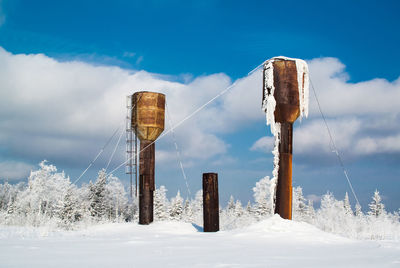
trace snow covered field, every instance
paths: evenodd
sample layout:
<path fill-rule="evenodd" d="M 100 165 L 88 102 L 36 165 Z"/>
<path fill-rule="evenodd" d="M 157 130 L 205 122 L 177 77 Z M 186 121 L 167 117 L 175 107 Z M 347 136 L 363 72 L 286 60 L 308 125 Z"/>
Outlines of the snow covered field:
<path fill-rule="evenodd" d="M 40 228 L 15 227 L 5 226 L 0 227 L 0 267 L 166 267 L 327 267 L 400 267 L 400 241 L 370 241 L 353 240 L 324 232 L 309 224 L 284 220 L 276 215 L 270 218 L 241 229 L 211 233 L 203 233 L 200 227 L 188 223 L 176 222 L 157 222 L 145 227 L 130 223 L 96 225 L 84 230 L 47 232 Z"/>

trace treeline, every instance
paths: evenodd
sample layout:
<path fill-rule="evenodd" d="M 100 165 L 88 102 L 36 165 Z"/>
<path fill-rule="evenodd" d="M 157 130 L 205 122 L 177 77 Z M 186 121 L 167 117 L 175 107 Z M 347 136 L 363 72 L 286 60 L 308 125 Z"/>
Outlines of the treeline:
<path fill-rule="evenodd" d="M 127 192 L 118 178 L 111 176 L 107 177 L 104 170 L 100 171 L 95 181 L 78 187 L 70 182 L 69 178 L 62 172 L 57 172 L 56 167 L 43 161 L 39 165 L 41 169 L 31 172 L 27 184 L 21 183 L 14 185 L 6 183 L 0 185 L 0 224 L 7 225 L 32 226 L 45 226 L 51 228 L 75 229 L 95 224 L 107 222 L 124 222 L 129 221 L 136 222 L 138 218 L 138 208 L 137 199 L 129 200 Z M 377 190 L 374 194 L 367 213 L 363 213 L 360 206 L 356 206 L 353 212 L 347 193 L 344 200 L 336 200 L 332 194 L 328 193 L 322 197 L 320 209 L 315 210 L 312 202 L 304 197 L 300 187 L 295 187 L 293 191 L 293 220 L 307 222 L 314 225 L 323 230 L 358 239 L 400 239 L 400 233 L 399 212 L 391 213 L 387 212 Z M 273 215 L 273 192 L 274 186 L 268 176 L 258 181 L 253 189 L 254 193 L 254 203 L 248 202 L 244 207 L 240 201 L 231 197 L 226 207 L 220 209 L 220 224 L 222 230 L 244 227 Z M 166 194 L 167 190 L 163 185 L 155 190 L 154 199 L 154 221 L 182 221 L 202 225 L 202 191 L 197 192 L 193 200 L 184 200 L 179 193 L 169 200 Z"/>

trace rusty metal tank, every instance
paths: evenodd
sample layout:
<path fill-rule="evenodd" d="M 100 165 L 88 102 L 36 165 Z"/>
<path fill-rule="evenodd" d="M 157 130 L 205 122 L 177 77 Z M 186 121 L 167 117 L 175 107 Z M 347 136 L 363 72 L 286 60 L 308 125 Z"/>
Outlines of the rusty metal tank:
<path fill-rule="evenodd" d="M 155 141 L 159 135 L 163 132 L 164 128 L 165 110 L 165 95 L 161 93 L 150 92 L 146 91 L 136 92 L 132 97 L 132 105 L 133 109 L 132 114 L 132 128 L 136 130 L 136 134 L 141 141 L 145 140 L 150 141 Z"/>
<path fill-rule="evenodd" d="M 275 121 L 280 123 L 287 122 L 293 123 L 300 115 L 300 109 L 298 80 L 297 76 L 298 74 L 295 60 L 279 59 L 279 58 L 274 60 L 273 65 L 273 70 L 274 84 L 276 89 L 274 95 L 276 101 L 275 116 Z"/>
<path fill-rule="evenodd" d="M 140 141 L 139 164 L 139 224 L 149 224 L 153 221 L 154 201 L 153 197 L 155 188 L 155 141 L 164 130 L 165 108 L 165 94 L 143 91 L 141 92 L 136 92 L 132 97 L 132 127 Z"/>
<path fill-rule="evenodd" d="M 274 114 L 275 121 L 280 123 L 279 149 L 279 164 L 278 177 L 276 191 L 275 208 L 275 212 L 285 219 L 292 219 L 292 153 L 293 131 L 293 124 L 300 114 L 300 107 L 298 79 L 298 74 L 296 61 L 288 58 L 273 58 L 273 72 L 274 96 L 276 103 Z M 264 80 L 266 70 L 264 67 Z M 265 92 L 263 87 L 263 93 L 265 98 Z"/>

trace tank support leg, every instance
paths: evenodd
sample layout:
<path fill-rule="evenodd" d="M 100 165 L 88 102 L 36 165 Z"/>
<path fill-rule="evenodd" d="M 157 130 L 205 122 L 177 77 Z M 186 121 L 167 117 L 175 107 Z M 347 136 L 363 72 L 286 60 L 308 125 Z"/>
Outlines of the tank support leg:
<path fill-rule="evenodd" d="M 139 167 L 139 224 L 147 225 L 153 222 L 153 196 L 155 188 L 154 178 L 155 160 L 155 143 L 152 143 L 152 141 L 143 140 L 140 142 Z"/>

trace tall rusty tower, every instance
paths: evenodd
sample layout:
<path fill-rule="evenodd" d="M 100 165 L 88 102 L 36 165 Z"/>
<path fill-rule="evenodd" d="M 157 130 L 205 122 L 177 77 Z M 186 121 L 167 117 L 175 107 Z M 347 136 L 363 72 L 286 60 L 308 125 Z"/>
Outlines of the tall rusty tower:
<path fill-rule="evenodd" d="M 155 188 L 155 141 L 164 130 L 165 110 L 165 94 L 143 91 L 134 93 L 132 97 L 132 123 L 132 127 L 140 141 L 139 166 L 139 224 L 150 224 L 153 220 L 153 195 Z"/>
<path fill-rule="evenodd" d="M 267 123 L 271 124 L 271 128 L 276 130 L 272 132 L 279 143 L 276 154 L 279 155 L 279 161 L 274 161 L 277 169 L 277 180 L 275 204 L 275 213 L 277 213 L 283 218 L 288 219 L 292 219 L 292 153 L 293 131 L 293 124 L 298 117 L 303 114 L 307 116 L 308 110 L 307 106 L 308 100 L 308 68 L 306 63 L 302 60 L 283 57 L 278 57 L 268 60 L 264 65 L 263 109 L 267 112 Z"/>

